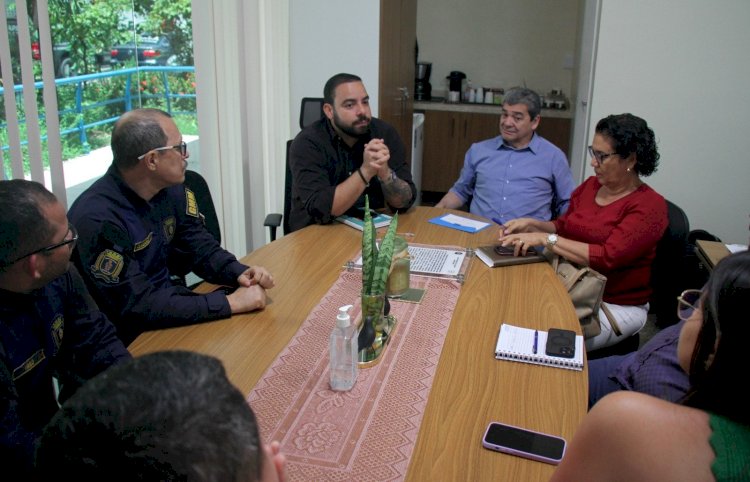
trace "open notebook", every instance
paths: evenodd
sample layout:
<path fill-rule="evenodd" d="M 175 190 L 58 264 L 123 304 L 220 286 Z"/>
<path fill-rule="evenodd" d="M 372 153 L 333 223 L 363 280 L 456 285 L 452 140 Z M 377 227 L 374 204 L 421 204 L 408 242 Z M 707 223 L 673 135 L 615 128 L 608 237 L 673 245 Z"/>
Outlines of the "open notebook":
<path fill-rule="evenodd" d="M 567 358 L 546 355 L 545 350 L 547 339 L 547 331 L 525 328 L 503 323 L 499 333 L 495 351 L 495 358 L 500 359 L 556 367 L 579 371 L 583 369 L 583 356 L 584 348 L 582 335 L 577 335 L 575 341 L 575 354 L 573 358 Z M 535 332 L 539 334 L 536 342 L 537 350 L 534 354 L 535 338 Z"/>

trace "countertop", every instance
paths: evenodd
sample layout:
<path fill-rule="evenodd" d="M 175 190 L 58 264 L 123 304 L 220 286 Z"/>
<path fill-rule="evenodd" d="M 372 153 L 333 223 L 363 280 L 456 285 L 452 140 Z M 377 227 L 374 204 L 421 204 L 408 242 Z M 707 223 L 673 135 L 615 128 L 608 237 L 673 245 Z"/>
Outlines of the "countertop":
<path fill-rule="evenodd" d="M 491 114 L 500 115 L 502 105 L 494 104 L 466 103 L 448 103 L 442 98 L 434 98 L 434 100 L 426 101 L 414 101 L 413 107 L 414 111 L 442 111 L 472 113 Z M 572 112 L 568 109 L 564 110 L 552 109 L 542 109 L 541 117 L 554 118 L 572 119 Z"/>

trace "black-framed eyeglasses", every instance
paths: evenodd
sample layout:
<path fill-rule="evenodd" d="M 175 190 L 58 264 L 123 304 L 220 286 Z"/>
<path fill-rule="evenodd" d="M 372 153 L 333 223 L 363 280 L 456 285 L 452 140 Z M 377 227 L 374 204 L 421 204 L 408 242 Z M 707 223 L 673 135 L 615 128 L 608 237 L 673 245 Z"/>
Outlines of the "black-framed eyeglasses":
<path fill-rule="evenodd" d="M 35 254 L 49 252 L 64 246 L 71 245 L 71 251 L 78 239 L 78 233 L 74 226 L 70 223 L 68 223 L 68 230 L 65 237 L 61 242 L 38 249 L 23 255 L 10 262 L 3 264 L 9 266 L 23 259 Z"/>
<path fill-rule="evenodd" d="M 144 154 L 136 158 L 139 160 L 143 159 L 148 153 L 156 151 L 170 150 L 173 149 L 178 150 L 183 158 L 187 155 L 187 145 L 184 141 L 177 145 L 161 147 L 152 149 Z"/>
<path fill-rule="evenodd" d="M 604 153 L 594 150 L 592 146 L 588 146 L 588 151 L 591 157 L 592 157 L 596 160 L 598 164 L 601 164 L 611 157 L 617 155 L 617 152 L 608 153 Z"/>
<path fill-rule="evenodd" d="M 702 295 L 702 290 L 694 289 L 690 289 L 682 292 L 680 296 L 677 297 L 678 304 L 677 305 L 677 315 L 680 320 L 687 320 L 698 307 L 699 302 Z"/>

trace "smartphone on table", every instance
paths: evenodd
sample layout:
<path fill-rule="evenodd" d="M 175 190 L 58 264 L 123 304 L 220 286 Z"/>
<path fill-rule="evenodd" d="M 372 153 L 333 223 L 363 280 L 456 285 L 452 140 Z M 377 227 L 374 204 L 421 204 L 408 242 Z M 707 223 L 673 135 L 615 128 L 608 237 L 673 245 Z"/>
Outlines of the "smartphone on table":
<path fill-rule="evenodd" d="M 560 463 L 564 455 L 566 447 L 566 441 L 560 437 L 529 430 L 514 426 L 497 422 L 491 422 L 486 429 L 483 439 L 482 445 L 488 449 L 555 465 Z"/>

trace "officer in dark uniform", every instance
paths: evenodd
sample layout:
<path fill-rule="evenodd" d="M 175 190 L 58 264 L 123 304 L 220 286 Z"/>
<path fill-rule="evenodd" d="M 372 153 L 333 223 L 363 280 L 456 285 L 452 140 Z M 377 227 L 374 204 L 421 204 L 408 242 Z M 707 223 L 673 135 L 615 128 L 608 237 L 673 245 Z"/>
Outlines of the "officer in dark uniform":
<path fill-rule="evenodd" d="M 116 334 L 115 328 L 98 308 L 86 290 L 83 280 L 69 261 L 77 237 L 75 229 L 68 223 L 64 208 L 44 186 L 31 180 L 0 181 L 0 413 L 2 430 L 0 434 L 0 463 L 4 471 L 15 471 L 19 479 L 27 479 L 32 466 L 35 443 L 43 428 L 58 409 L 58 401 L 63 402 L 85 381 L 117 362 L 132 358 Z M 58 383 L 59 397 L 55 385 L 55 379 Z"/>
<path fill-rule="evenodd" d="M 74 259 L 94 298 L 117 327 L 119 337 L 128 344 L 144 331 L 210 321 L 265 307 L 267 289 L 273 287 L 273 278 L 265 268 L 246 266 L 221 247 L 203 225 L 195 195 L 183 183 L 189 154 L 178 128 L 167 113 L 154 109 L 138 109 L 124 114 L 115 125 L 112 136 L 113 163 L 105 175 L 82 194 L 71 207 L 69 217 L 79 230 L 79 240 Z M 180 268 L 183 272 L 193 271 L 202 278 L 215 284 L 239 287 L 229 295 L 219 291 L 207 294 L 198 294 L 171 281 L 169 268 L 177 260 L 190 266 Z"/>

